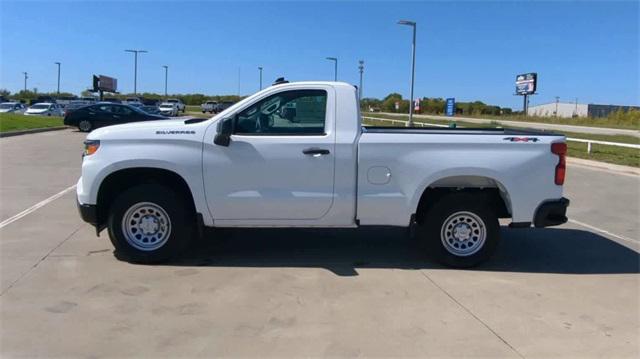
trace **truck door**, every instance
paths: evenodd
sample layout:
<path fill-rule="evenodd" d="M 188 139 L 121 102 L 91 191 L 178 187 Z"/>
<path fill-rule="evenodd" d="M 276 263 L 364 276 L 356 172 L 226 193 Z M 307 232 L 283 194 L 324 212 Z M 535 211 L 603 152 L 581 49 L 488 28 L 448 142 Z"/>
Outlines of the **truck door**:
<path fill-rule="evenodd" d="M 334 193 L 334 157 L 335 133 L 334 129 L 335 115 L 335 96 L 332 88 L 289 90 L 272 94 L 240 110 L 231 117 L 233 129 L 229 146 L 220 146 L 212 143 L 216 132 L 215 126 L 210 126 L 205 137 L 203 160 L 203 171 L 206 196 L 214 220 L 312 220 L 322 218 L 332 206 Z"/>

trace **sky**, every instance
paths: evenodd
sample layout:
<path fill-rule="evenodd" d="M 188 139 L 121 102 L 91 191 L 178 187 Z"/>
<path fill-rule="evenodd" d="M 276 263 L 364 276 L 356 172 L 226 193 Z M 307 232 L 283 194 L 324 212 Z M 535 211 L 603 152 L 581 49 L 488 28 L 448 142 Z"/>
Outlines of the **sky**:
<path fill-rule="evenodd" d="M 457 101 L 477 100 L 504 107 L 522 108 L 522 98 L 514 95 L 516 74 L 538 72 L 538 95 L 532 97 L 531 104 L 554 102 L 557 95 L 564 102 L 635 105 L 640 105 L 639 54 L 639 1 L 585 1 L 508 1 L 394 2 L 376 1 L 216 2 L 125 1 L 43 2 L 0 0 L 0 87 L 16 92 L 23 88 L 24 71 L 28 72 L 28 88 L 42 92 L 55 91 L 57 82 L 56 60 L 61 62 L 61 90 L 78 94 L 90 86 L 93 73 L 117 77 L 119 92 L 133 92 L 134 58 L 124 49 L 144 49 L 138 60 L 138 92 L 164 92 L 164 64 L 169 66 L 168 93 L 251 94 L 259 89 L 258 66 L 262 66 L 265 86 L 281 75 L 292 81 L 334 79 L 333 63 L 324 58 L 338 57 L 338 80 L 359 84 L 358 60 L 364 60 L 364 96 L 381 98 L 394 91 L 408 98 L 411 72 L 411 27 L 396 24 L 401 18 L 417 21 L 415 97 L 455 97 Z"/>

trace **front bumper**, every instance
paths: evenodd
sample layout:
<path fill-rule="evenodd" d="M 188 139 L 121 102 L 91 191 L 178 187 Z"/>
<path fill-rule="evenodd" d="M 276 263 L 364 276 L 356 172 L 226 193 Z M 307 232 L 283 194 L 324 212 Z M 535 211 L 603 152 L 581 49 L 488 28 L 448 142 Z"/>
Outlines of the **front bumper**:
<path fill-rule="evenodd" d="M 76 198 L 77 207 L 80 214 L 82 220 L 93 225 L 97 227 L 98 222 L 97 213 L 97 205 L 81 204 Z"/>
<path fill-rule="evenodd" d="M 534 219 L 534 227 L 544 227 L 560 225 L 567 222 L 566 211 L 570 203 L 570 199 L 564 198 L 557 200 L 547 201 L 540 205 L 536 211 Z"/>

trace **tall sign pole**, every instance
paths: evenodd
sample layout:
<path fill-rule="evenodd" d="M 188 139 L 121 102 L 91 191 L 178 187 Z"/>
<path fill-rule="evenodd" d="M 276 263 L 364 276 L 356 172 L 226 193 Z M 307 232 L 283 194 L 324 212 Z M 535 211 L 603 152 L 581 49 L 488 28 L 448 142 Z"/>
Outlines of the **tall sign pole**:
<path fill-rule="evenodd" d="M 61 63 L 59 62 L 55 62 L 55 63 L 57 66 L 57 95 L 61 94 L 60 93 L 60 71 Z"/>
<path fill-rule="evenodd" d="M 143 50 L 133 50 L 129 49 L 123 51 L 128 52 L 134 53 L 134 95 L 137 94 L 137 63 L 138 53 L 146 53 L 149 51 Z"/>
<path fill-rule="evenodd" d="M 415 71 L 416 44 L 416 29 L 417 25 L 415 21 L 402 20 L 397 23 L 403 25 L 411 26 L 413 30 L 412 43 L 412 65 L 411 80 L 410 93 L 409 116 L 409 120 L 407 123 L 407 127 L 413 127 L 414 97 L 413 99 L 414 93 Z"/>
<path fill-rule="evenodd" d="M 364 62 L 363 60 L 359 60 L 359 67 L 358 65 L 360 77 L 358 97 L 360 102 L 361 100 L 362 102 L 363 88 L 363 78 Z"/>
<path fill-rule="evenodd" d="M 167 97 L 168 79 L 168 66 L 166 65 L 161 66 L 165 69 L 165 80 L 164 93 L 165 97 Z"/>

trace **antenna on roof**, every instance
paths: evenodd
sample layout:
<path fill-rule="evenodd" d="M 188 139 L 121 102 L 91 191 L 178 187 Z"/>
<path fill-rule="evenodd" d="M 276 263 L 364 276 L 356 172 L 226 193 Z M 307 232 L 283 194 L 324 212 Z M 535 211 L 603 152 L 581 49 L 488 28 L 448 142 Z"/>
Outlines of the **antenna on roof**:
<path fill-rule="evenodd" d="M 286 78 L 282 77 L 280 77 L 275 80 L 275 82 L 271 85 L 276 85 L 288 83 L 290 82 L 284 79 Z"/>

